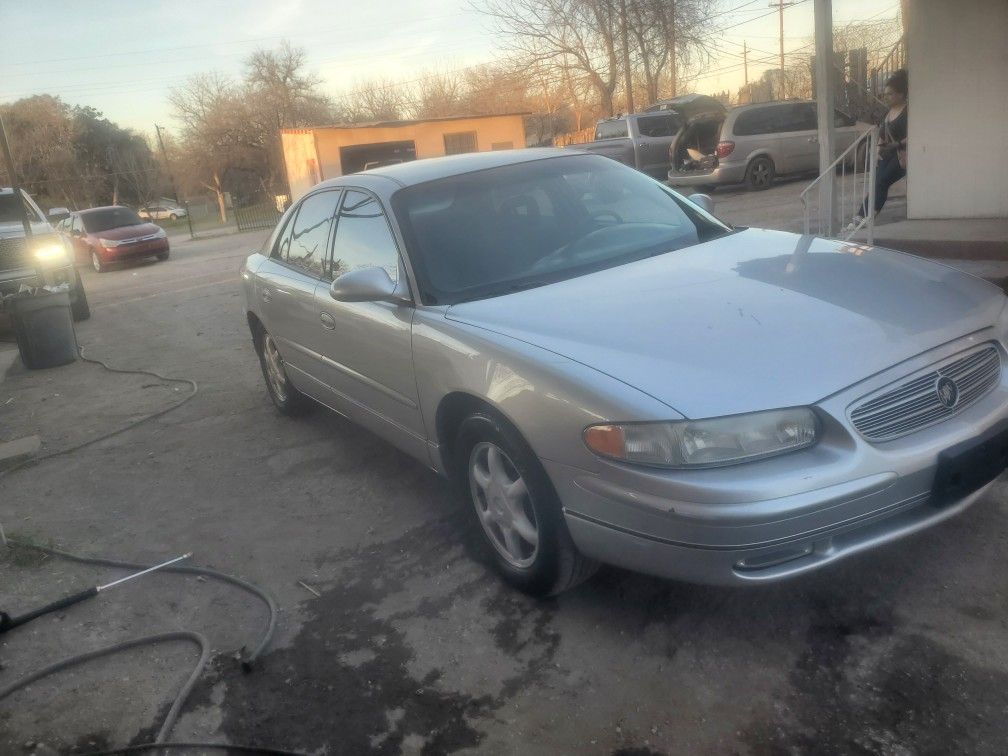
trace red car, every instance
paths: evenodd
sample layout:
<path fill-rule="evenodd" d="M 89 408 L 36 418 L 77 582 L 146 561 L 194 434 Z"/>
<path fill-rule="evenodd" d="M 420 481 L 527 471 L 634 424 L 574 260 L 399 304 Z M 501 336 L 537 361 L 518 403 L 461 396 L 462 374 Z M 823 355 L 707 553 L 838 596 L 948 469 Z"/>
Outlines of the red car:
<path fill-rule="evenodd" d="M 147 257 L 156 257 L 160 262 L 169 258 L 169 245 L 165 231 L 155 224 L 143 221 L 134 210 L 120 206 L 108 206 L 88 209 L 74 213 L 60 222 L 57 229 L 72 243 L 77 261 L 89 260 L 97 272 L 105 272 L 111 263 Z"/>

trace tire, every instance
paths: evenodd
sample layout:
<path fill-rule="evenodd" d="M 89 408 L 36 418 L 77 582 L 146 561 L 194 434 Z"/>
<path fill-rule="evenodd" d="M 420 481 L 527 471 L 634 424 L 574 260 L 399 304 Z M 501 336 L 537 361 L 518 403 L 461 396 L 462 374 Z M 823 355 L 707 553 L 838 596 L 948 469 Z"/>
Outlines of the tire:
<path fill-rule="evenodd" d="M 254 341 L 268 394 L 274 405 L 281 414 L 292 417 L 304 414 L 312 408 L 312 401 L 295 388 L 287 376 L 284 363 L 270 334 L 263 329 L 259 329 Z M 279 361 L 274 364 L 273 358 Z"/>
<path fill-rule="evenodd" d="M 178 219 L 178 215 L 174 213 L 173 213 L 169 215 L 169 219 L 172 221 L 177 221 Z"/>
<path fill-rule="evenodd" d="M 165 252 L 157 253 L 155 257 L 159 261 L 168 261 L 170 253 L 166 250 Z"/>
<path fill-rule="evenodd" d="M 94 270 L 99 273 L 105 273 L 108 269 L 108 264 L 103 261 L 96 251 L 92 249 L 91 252 L 91 263 Z"/>
<path fill-rule="evenodd" d="M 79 272 L 75 269 L 74 273 L 75 279 L 70 298 L 72 319 L 76 322 L 83 321 L 89 319 L 91 315 L 90 309 L 85 290 Z"/>
<path fill-rule="evenodd" d="M 598 569 L 598 564 L 579 553 L 572 540 L 563 517 L 561 504 L 541 463 L 519 433 L 509 423 L 489 412 L 477 412 L 465 419 L 460 426 L 456 438 L 452 476 L 460 495 L 464 498 L 488 549 L 496 571 L 510 585 L 530 595 L 542 597 L 555 595 L 573 587 L 590 577 Z M 516 493 L 510 496 L 504 482 L 508 483 Z M 501 527 L 503 521 L 511 524 Z"/>
<path fill-rule="evenodd" d="M 775 170 L 773 161 L 768 156 L 760 156 L 753 159 L 748 165 L 745 176 L 745 183 L 748 189 L 754 191 L 759 191 L 768 189 L 773 184 L 775 176 Z"/>

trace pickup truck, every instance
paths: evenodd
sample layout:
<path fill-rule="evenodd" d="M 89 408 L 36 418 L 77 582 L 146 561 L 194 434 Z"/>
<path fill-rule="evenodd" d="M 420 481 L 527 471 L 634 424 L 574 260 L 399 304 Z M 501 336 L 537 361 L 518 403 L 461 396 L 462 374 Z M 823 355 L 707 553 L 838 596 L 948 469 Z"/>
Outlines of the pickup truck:
<path fill-rule="evenodd" d="M 725 110 L 721 103 L 705 95 L 686 95 L 658 102 L 642 112 L 602 120 L 597 123 L 593 142 L 572 145 L 578 149 L 599 154 L 630 166 L 660 180 L 665 180 L 671 167 L 670 160 L 671 148 L 688 124 L 696 118 L 706 116 L 715 111 L 723 115 Z"/>
<path fill-rule="evenodd" d="M 90 310 L 79 272 L 75 268 L 73 252 L 54 231 L 42 211 L 29 195 L 21 191 L 0 187 L 0 311 L 4 310 L 3 300 L 8 296 L 17 294 L 23 285 L 31 286 L 68 284 L 73 319 L 78 321 L 90 318 Z M 32 234 L 30 241 L 26 236 L 22 219 L 27 216 Z"/>

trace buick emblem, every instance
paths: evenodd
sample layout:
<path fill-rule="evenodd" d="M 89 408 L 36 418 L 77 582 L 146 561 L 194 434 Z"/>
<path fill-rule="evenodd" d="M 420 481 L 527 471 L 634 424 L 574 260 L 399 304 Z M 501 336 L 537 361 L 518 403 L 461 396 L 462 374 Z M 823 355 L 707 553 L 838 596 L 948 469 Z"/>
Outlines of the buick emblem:
<path fill-rule="evenodd" d="M 959 397 L 959 390 L 955 382 L 946 376 L 942 376 L 937 381 L 935 385 L 935 390 L 940 404 L 946 408 L 950 409 L 954 408 L 958 401 Z"/>

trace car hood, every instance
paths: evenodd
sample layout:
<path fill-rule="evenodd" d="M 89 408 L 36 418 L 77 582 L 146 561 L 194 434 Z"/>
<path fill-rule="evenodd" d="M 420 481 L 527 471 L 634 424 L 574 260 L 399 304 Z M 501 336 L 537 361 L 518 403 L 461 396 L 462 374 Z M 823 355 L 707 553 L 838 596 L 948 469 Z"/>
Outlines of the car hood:
<path fill-rule="evenodd" d="M 594 368 L 653 396 L 691 419 L 813 403 L 897 363 L 995 322 L 1006 299 L 995 286 L 946 266 L 889 250 L 773 231 L 745 230 L 707 243 L 538 288 L 450 307 L 445 317 L 528 342 Z"/>
<path fill-rule="evenodd" d="M 146 236 L 160 232 L 160 227 L 152 223 L 143 223 L 134 225 L 119 227 L 98 232 L 91 233 L 90 236 L 113 240 L 131 239 Z"/>
<path fill-rule="evenodd" d="M 24 230 L 21 221 L 15 222 L 4 222 L 0 223 L 0 239 L 17 238 L 24 237 Z M 52 226 L 46 222 L 34 222 L 30 224 L 33 235 L 50 235 L 54 232 Z"/>

